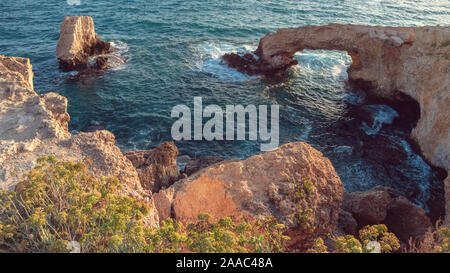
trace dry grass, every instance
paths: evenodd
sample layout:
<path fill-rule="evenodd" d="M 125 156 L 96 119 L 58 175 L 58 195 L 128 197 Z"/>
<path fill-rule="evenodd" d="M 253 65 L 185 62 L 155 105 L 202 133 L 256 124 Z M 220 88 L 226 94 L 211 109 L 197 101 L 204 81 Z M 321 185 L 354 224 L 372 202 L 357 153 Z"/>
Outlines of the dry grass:
<path fill-rule="evenodd" d="M 447 253 L 449 252 L 448 245 L 450 240 L 448 234 L 449 228 L 441 226 L 441 222 L 437 220 L 435 227 L 430 229 L 424 236 L 422 240 L 419 241 L 410 239 L 408 249 L 404 252 L 413 253 L 440 253 L 444 252 Z"/>

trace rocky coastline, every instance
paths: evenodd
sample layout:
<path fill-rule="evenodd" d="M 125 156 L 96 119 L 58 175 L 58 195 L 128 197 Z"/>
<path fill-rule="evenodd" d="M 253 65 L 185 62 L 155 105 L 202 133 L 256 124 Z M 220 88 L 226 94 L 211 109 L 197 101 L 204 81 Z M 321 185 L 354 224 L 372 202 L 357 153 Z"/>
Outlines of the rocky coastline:
<path fill-rule="evenodd" d="M 188 159 L 186 170 L 180 173 L 177 165 L 178 149 L 172 142 L 165 142 L 153 150 L 133 151 L 123 154 L 115 144 L 114 135 L 105 130 L 90 132 L 70 133 L 68 127 L 67 98 L 52 92 L 42 95 L 36 93 L 33 86 L 33 71 L 29 58 L 0 56 L 0 189 L 14 189 L 24 173 L 31 170 L 39 157 L 51 154 L 66 160 L 86 163 L 93 177 L 116 176 L 122 185 L 121 194 L 135 197 L 147 203 L 151 209 L 145 220 L 146 225 L 157 227 L 165 219 L 169 217 L 184 223 L 195 221 L 199 213 L 209 213 L 214 220 L 231 216 L 235 221 L 257 219 L 272 216 L 287 227 L 287 233 L 291 237 L 290 248 L 294 251 L 306 251 L 317 237 L 334 231 L 354 235 L 358 227 L 368 224 L 385 224 L 405 243 L 411 238 L 420 239 L 432 225 L 424 210 L 413 205 L 406 198 L 396 195 L 389 188 L 378 187 L 366 192 L 347 193 L 331 162 L 320 152 L 303 142 L 288 143 L 272 151 L 250 157 L 242 161 L 232 160 L 223 161 L 219 158 Z M 424 155 L 434 164 L 449 171 L 449 175 L 445 181 L 447 215 L 450 214 L 450 119 L 448 107 L 450 101 L 448 69 L 450 61 L 443 56 L 450 53 L 450 47 L 440 47 L 439 43 L 450 38 L 450 29 L 436 27 L 414 28 L 390 28 L 343 25 L 331 25 L 320 27 L 302 27 L 295 29 L 282 29 L 263 38 L 255 54 L 259 57 L 230 55 L 223 58 L 231 66 L 251 74 L 279 73 L 294 64 L 293 53 L 303 49 L 335 49 L 348 51 L 354 61 L 348 72 L 351 83 L 366 88 L 370 93 L 380 97 L 400 99 L 404 94 L 417 100 L 421 108 L 421 119 L 411 135 L 419 144 Z M 62 71 L 88 69 L 89 57 L 110 52 L 110 44 L 100 40 L 95 32 L 92 17 L 66 17 L 61 26 L 61 33 L 57 48 L 57 55 Z M 98 57 L 94 68 L 103 70 L 105 60 Z"/>
<path fill-rule="evenodd" d="M 240 71 L 252 75 L 258 74 L 268 77 L 279 77 L 291 66 L 298 63 L 294 58 L 295 53 L 304 49 L 319 50 L 317 49 L 346 51 L 352 59 L 352 63 L 347 71 L 350 86 L 362 90 L 374 98 L 396 101 L 414 100 L 420 106 L 420 117 L 418 123 L 411 133 L 411 139 L 417 143 L 423 155 L 432 165 L 443 169 L 449 173 L 445 181 L 447 214 L 450 214 L 449 190 L 450 172 L 450 113 L 449 109 L 450 101 L 449 83 L 450 63 L 450 29 L 446 27 L 432 26 L 420 27 L 387 27 L 332 24 L 325 26 L 309 26 L 285 29 L 279 29 L 275 34 L 268 34 L 260 40 L 257 50 L 252 54 L 233 53 L 222 56 L 223 62 Z"/>

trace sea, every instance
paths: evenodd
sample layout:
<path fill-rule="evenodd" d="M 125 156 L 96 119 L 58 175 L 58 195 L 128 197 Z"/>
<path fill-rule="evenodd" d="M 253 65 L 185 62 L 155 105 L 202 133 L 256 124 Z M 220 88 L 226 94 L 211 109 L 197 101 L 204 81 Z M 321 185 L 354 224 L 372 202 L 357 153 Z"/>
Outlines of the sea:
<path fill-rule="evenodd" d="M 227 105 L 263 105 L 278 104 L 280 120 L 279 137 L 280 144 L 304 140 L 329 158 L 348 191 L 367 190 L 378 185 L 388 186 L 426 210 L 435 218 L 441 216 L 444 210 L 443 171 L 429 165 L 408 135 L 420 116 L 418 105 L 413 103 L 406 105 L 367 98 L 363 90 L 354 90 L 347 85 L 347 69 L 352 61 L 347 53 L 341 51 L 305 50 L 294 55 L 299 64 L 291 68 L 284 79 L 274 82 L 240 73 L 223 65 L 220 58 L 224 53 L 239 52 L 250 52 L 256 49 L 260 38 L 281 28 L 334 23 L 400 26 L 450 25 L 450 1 L 384 0 L 226 0 L 163 0 L 57 0 L 0 0 L 0 55 L 29 57 L 33 65 L 35 90 L 39 93 L 56 92 L 68 98 L 69 128 L 72 133 L 105 129 L 116 135 L 116 144 L 124 151 L 154 148 L 163 142 L 172 140 L 171 127 L 176 119 L 171 117 L 171 109 L 181 103 L 193 108 L 193 97 L 202 97 L 203 105 L 216 104 L 223 108 Z M 92 75 L 83 75 L 76 72 L 63 73 L 59 70 L 55 52 L 59 34 L 59 27 L 65 16 L 86 15 L 93 17 L 97 34 L 116 48 L 115 57 L 128 59 L 124 64 L 118 62 L 105 72 Z M 243 159 L 261 152 L 260 141 L 176 141 L 180 154 L 192 157 L 217 156 L 227 159 Z"/>

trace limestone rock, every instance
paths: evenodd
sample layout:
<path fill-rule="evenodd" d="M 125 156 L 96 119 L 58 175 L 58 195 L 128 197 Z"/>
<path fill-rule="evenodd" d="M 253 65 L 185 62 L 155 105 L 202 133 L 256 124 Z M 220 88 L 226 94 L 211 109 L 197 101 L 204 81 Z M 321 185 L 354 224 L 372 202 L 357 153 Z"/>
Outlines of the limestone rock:
<path fill-rule="evenodd" d="M 396 198 L 389 204 L 388 211 L 385 223 L 389 230 L 396 234 L 398 238 L 407 243 L 411 237 L 414 239 L 422 239 L 424 234 L 432 227 L 431 223 L 429 219 L 424 210 L 414 205 L 405 198 L 400 196 Z"/>
<path fill-rule="evenodd" d="M 60 67 L 63 71 L 82 70 L 87 68 L 89 57 L 110 52 L 110 43 L 101 41 L 95 31 L 94 22 L 92 18 L 88 16 L 69 16 L 65 18 L 60 27 L 60 35 L 56 50 L 56 54 L 60 63 Z M 96 64 L 97 67 L 106 67 L 106 63 L 105 60 L 101 60 L 101 62 Z"/>
<path fill-rule="evenodd" d="M 171 206 L 173 201 L 175 190 L 174 192 L 174 188 L 167 188 L 169 189 L 159 191 L 158 193 L 153 194 L 154 199 L 156 208 L 158 212 L 160 222 L 170 217 L 172 217 L 172 206 Z"/>
<path fill-rule="evenodd" d="M 296 28 L 280 29 L 275 34 L 268 34 L 260 40 L 259 46 L 255 53 L 260 58 L 256 59 L 235 54 L 233 58 L 227 55 L 223 57 L 225 61 L 230 60 L 229 65 L 248 73 L 275 74 L 296 63 L 293 57 L 296 52 L 306 49 L 340 50 L 348 52 L 353 61 L 348 70 L 349 81 L 352 86 L 366 90 L 372 96 L 397 100 L 406 97 L 411 97 L 420 104 L 421 114 L 418 124 L 412 132 L 412 137 L 418 142 L 425 157 L 434 165 L 449 170 L 450 164 L 450 89 L 450 47 L 448 43 L 450 39 L 450 27 L 389 27 L 331 24 L 326 26 L 304 26 Z"/>
<path fill-rule="evenodd" d="M 180 174 L 176 162 L 178 153 L 178 149 L 173 142 L 165 142 L 156 148 L 151 150 L 137 151 L 128 152 L 125 155 L 132 163 L 136 169 L 137 169 L 142 187 L 153 192 L 157 192 L 162 188 L 166 188 L 175 182 L 179 178 Z"/>
<path fill-rule="evenodd" d="M 0 189 L 13 189 L 20 180 L 24 172 L 30 171 L 35 165 L 37 159 L 44 156 L 53 155 L 61 159 L 87 163 L 89 174 L 95 177 L 114 176 L 118 178 L 122 186 L 121 193 L 127 195 L 146 200 L 150 207 L 150 214 L 144 220 L 147 225 L 154 226 L 159 225 L 159 216 L 154 204 L 152 194 L 141 187 L 137 171 L 129 160 L 124 156 L 116 145 L 114 135 L 107 131 L 98 131 L 86 133 L 71 134 L 68 130 L 68 122 L 70 118 L 67 112 L 67 99 L 55 93 L 50 93 L 39 95 L 33 90 L 32 75 L 33 77 L 32 67 L 28 59 L 13 57 L 0 56 Z"/>
<path fill-rule="evenodd" d="M 416 126 L 411 132 L 411 136 L 419 145 L 424 156 L 435 166 L 450 170 L 450 44 L 450 26 L 400 27 L 389 27 L 331 24 L 324 26 L 303 26 L 296 28 L 283 28 L 272 34 L 268 34 L 260 40 L 258 48 L 255 52 L 258 58 L 247 55 L 241 56 L 237 54 L 233 56 L 225 55 L 223 59 L 231 66 L 249 74 L 258 73 L 268 75 L 278 74 L 296 63 L 293 57 L 296 52 L 306 49 L 343 50 L 347 52 L 352 59 L 352 65 L 347 69 L 350 85 L 357 88 L 362 88 L 372 96 L 395 100 L 413 99 L 420 105 L 420 118 Z M 450 196 L 446 195 L 447 215 L 449 212 Z"/>
<path fill-rule="evenodd" d="M 13 95 L 14 96 L 21 96 L 25 93 L 32 94 L 32 92 L 25 92 L 28 90 L 33 90 L 33 77 L 32 66 L 29 59 L 17 57 L 7 57 L 0 54 L 0 87 L 2 87 L 1 99 L 14 99 Z M 21 87 L 27 90 L 20 90 L 23 92 L 17 94 L 12 91 L 17 90 L 20 86 Z M 9 86 L 11 88 L 9 91 Z"/>
<path fill-rule="evenodd" d="M 171 206 L 172 216 L 177 220 L 187 223 L 196 220 L 199 213 L 209 213 L 214 221 L 224 217 L 231 217 L 236 220 L 262 218 L 272 215 L 289 229 L 293 244 L 297 246 L 305 245 L 318 235 L 332 231 L 337 223 L 343 191 L 343 186 L 332 165 L 321 153 L 305 143 L 298 142 L 282 145 L 278 149 L 254 156 L 242 161 L 222 161 L 200 171 L 185 179 L 178 181 L 168 189 L 159 191 L 167 196 L 167 191 L 173 189 L 174 193 L 165 199 L 163 207 L 167 208 L 167 203 L 173 198 Z"/>
<path fill-rule="evenodd" d="M 399 196 L 390 188 L 378 186 L 368 191 L 345 193 L 342 206 L 343 210 L 349 212 L 356 219 L 359 229 L 365 225 L 380 224 L 385 224 L 389 230 L 406 244 L 411 236 L 414 239 L 420 240 L 427 230 L 432 226 L 429 218 L 424 210 L 411 203 L 409 200 L 402 196 Z M 339 227 L 353 226 L 353 220 L 344 212 L 340 217 Z"/>

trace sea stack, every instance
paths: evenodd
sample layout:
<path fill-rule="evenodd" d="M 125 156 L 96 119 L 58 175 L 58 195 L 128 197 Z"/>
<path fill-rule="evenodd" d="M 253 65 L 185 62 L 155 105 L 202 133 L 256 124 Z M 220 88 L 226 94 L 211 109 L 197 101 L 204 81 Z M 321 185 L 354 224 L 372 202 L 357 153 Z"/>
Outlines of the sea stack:
<path fill-rule="evenodd" d="M 79 71 L 87 69 L 89 57 L 109 53 L 111 49 L 110 43 L 102 41 L 96 33 L 93 19 L 88 16 L 67 16 L 60 26 L 60 35 L 56 50 L 56 55 L 59 61 L 59 68 L 65 72 L 75 70 Z M 94 67 L 106 68 L 106 65 L 99 65 L 95 64 Z M 104 62 L 103 58 L 96 59 Z"/>

